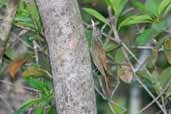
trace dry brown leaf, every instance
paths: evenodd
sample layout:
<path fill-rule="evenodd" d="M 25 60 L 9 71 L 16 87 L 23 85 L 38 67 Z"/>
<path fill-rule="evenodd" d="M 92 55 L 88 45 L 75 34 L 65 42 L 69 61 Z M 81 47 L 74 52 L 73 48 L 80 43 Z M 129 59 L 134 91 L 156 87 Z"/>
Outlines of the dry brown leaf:
<path fill-rule="evenodd" d="M 118 68 L 117 72 L 117 76 L 118 75 L 120 79 L 126 83 L 131 83 L 133 79 L 133 72 L 131 68 L 131 65 L 129 64 L 123 64 Z"/>
<path fill-rule="evenodd" d="M 24 58 L 20 59 L 19 59 L 10 64 L 8 68 L 8 72 L 11 78 L 14 78 L 17 72 L 26 61 L 26 59 Z"/>

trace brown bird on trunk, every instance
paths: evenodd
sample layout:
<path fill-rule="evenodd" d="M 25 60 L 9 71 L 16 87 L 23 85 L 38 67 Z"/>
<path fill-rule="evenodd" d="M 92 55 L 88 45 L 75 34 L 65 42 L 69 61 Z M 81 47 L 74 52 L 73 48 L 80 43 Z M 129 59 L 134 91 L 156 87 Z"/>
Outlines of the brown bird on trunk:
<path fill-rule="evenodd" d="M 108 75 L 107 70 L 108 70 L 108 66 L 106 62 L 107 62 L 107 58 L 105 52 L 101 43 L 100 42 L 99 38 L 101 38 L 101 34 L 99 29 L 96 28 L 94 21 L 92 21 L 93 29 L 92 35 L 92 39 L 90 51 L 92 59 L 95 65 L 102 75 L 104 79 L 106 95 L 109 97 L 111 93 L 110 91 Z"/>

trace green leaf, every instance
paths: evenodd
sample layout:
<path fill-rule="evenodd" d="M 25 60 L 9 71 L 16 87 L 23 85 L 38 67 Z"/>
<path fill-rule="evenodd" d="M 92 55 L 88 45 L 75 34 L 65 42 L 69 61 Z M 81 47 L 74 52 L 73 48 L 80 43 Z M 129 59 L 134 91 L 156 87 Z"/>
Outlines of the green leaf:
<path fill-rule="evenodd" d="M 5 53 L 5 57 L 6 55 L 9 59 L 14 60 L 18 57 L 18 54 L 16 54 L 16 50 L 12 49 L 14 48 L 9 47 L 7 49 L 6 47 Z"/>
<path fill-rule="evenodd" d="M 155 90 L 157 94 L 160 94 L 161 90 L 161 85 L 158 79 L 159 75 L 160 76 L 158 72 L 159 71 L 154 70 L 152 73 L 152 77 L 151 81 L 153 81 L 153 83 L 151 83 L 151 84 Z"/>
<path fill-rule="evenodd" d="M 125 6 L 128 1 L 129 0 L 106 0 L 107 5 L 111 6 L 111 8 L 112 8 L 114 12 L 116 17 L 118 17 L 122 14 L 121 13 L 123 10 Z"/>
<path fill-rule="evenodd" d="M 39 67 L 33 66 L 34 67 L 29 67 L 22 73 L 23 77 L 27 78 L 28 77 L 43 77 L 49 79 L 51 79 L 52 78 L 50 73 L 46 70 Z"/>
<path fill-rule="evenodd" d="M 26 78 L 26 82 L 32 87 L 39 90 L 40 91 L 45 95 L 47 95 L 49 91 L 47 88 L 46 84 L 37 79 L 31 77 L 27 77 L 29 78 Z"/>
<path fill-rule="evenodd" d="M 152 29 L 157 32 L 159 33 L 165 31 L 168 27 L 168 23 L 166 19 L 164 19 L 160 21 L 152 24 Z"/>
<path fill-rule="evenodd" d="M 43 28 L 41 22 L 40 16 L 39 13 L 35 0 L 31 0 L 29 4 L 27 4 L 27 8 L 28 12 L 30 15 L 33 21 L 35 26 L 36 26 L 37 29 L 40 33 L 43 32 Z"/>
<path fill-rule="evenodd" d="M 162 1 L 159 7 L 159 14 L 160 14 L 165 10 L 167 9 L 167 6 L 168 8 L 171 3 L 171 0 L 162 0 Z"/>
<path fill-rule="evenodd" d="M 47 114 L 57 114 L 56 108 L 51 106 L 51 108 L 50 106 L 47 112 Z"/>
<path fill-rule="evenodd" d="M 168 7 L 164 10 L 163 15 L 164 16 L 166 16 L 169 12 L 170 10 L 171 12 L 171 2 Z"/>
<path fill-rule="evenodd" d="M 167 84 L 169 81 L 170 79 L 171 81 L 171 67 L 166 68 L 158 77 L 158 81 L 160 82 L 162 88 L 164 88 Z"/>
<path fill-rule="evenodd" d="M 138 15 L 140 16 L 136 15 L 131 15 L 133 16 L 130 16 L 123 20 L 119 25 L 119 29 L 124 26 L 132 25 L 136 24 L 145 23 L 151 23 L 152 22 L 152 18 L 148 15 Z"/>
<path fill-rule="evenodd" d="M 115 43 L 113 42 L 106 42 L 108 43 L 104 43 L 103 47 L 104 47 L 105 52 L 109 52 L 113 50 L 119 46 Z"/>
<path fill-rule="evenodd" d="M 33 31 L 37 31 L 41 33 L 43 32 L 43 28 L 41 22 L 40 16 L 38 10 L 35 0 L 31 0 L 30 2 L 26 4 L 25 2 L 21 1 L 19 5 L 19 8 L 18 8 L 16 16 L 14 20 L 15 23 L 14 24 L 19 27 L 28 29 Z"/>
<path fill-rule="evenodd" d="M 33 114 L 43 114 L 45 107 L 43 106 L 39 107 L 37 107 L 34 112 Z"/>
<path fill-rule="evenodd" d="M 133 3 L 134 6 L 138 9 L 144 13 L 147 12 L 146 9 L 145 5 L 141 2 L 136 0 L 134 0 Z"/>
<path fill-rule="evenodd" d="M 25 13 L 18 13 L 17 15 L 16 13 L 15 20 L 16 21 L 18 21 L 16 22 L 21 21 L 27 23 L 32 24 L 32 19 L 28 17 L 29 16 Z"/>
<path fill-rule="evenodd" d="M 22 11 L 27 12 L 25 9 L 26 7 L 26 3 L 22 0 L 20 0 L 19 4 L 18 5 L 17 13 L 21 13 L 24 12 Z"/>
<path fill-rule="evenodd" d="M 107 20 L 102 14 L 95 10 L 90 8 L 83 8 L 83 10 L 87 12 L 89 14 L 93 16 L 102 22 L 108 25 L 109 25 L 109 22 Z"/>
<path fill-rule="evenodd" d="M 31 18 L 30 19 L 29 15 L 24 11 L 22 12 L 17 13 L 14 20 L 14 24 L 19 27 L 23 28 L 27 28 L 33 30 L 34 26 L 34 25 Z"/>
<path fill-rule="evenodd" d="M 158 17 L 160 15 L 158 11 L 159 7 L 161 3 L 160 4 L 160 0 L 146 0 L 145 5 L 146 9 L 149 14 L 153 16 L 157 16 Z"/>
<path fill-rule="evenodd" d="M 116 52 L 115 57 L 115 62 L 118 64 L 120 64 L 124 62 L 125 61 L 125 57 L 122 50 L 120 49 L 119 48 Z"/>
<path fill-rule="evenodd" d="M 14 112 L 12 113 L 15 114 L 21 114 L 28 109 L 33 105 L 39 102 L 41 100 L 38 98 L 34 98 L 36 99 L 31 99 L 25 102 L 21 105 L 19 109 L 18 109 Z"/>
<path fill-rule="evenodd" d="M 112 107 L 115 113 L 118 114 L 123 114 L 124 112 L 123 108 L 127 106 L 127 103 L 125 98 L 123 97 L 119 97 L 114 101 L 116 102 L 112 104 Z M 127 114 L 126 112 L 125 114 Z"/>
<path fill-rule="evenodd" d="M 163 20 L 159 21 L 161 22 L 153 23 L 151 28 L 144 30 L 136 39 L 136 44 L 139 45 L 143 45 L 150 41 L 151 39 L 155 37 L 159 34 L 164 31 L 168 28 L 167 20 L 165 19 Z"/>
<path fill-rule="evenodd" d="M 105 0 L 106 5 L 109 6 L 111 5 L 111 1 L 109 0 Z"/>
<path fill-rule="evenodd" d="M 150 41 L 153 37 L 153 30 L 151 29 L 147 29 L 143 31 L 136 39 L 136 44 L 139 45 L 143 45 Z"/>
<path fill-rule="evenodd" d="M 7 5 L 7 0 L 0 0 L 0 6 L 3 5 Z"/>

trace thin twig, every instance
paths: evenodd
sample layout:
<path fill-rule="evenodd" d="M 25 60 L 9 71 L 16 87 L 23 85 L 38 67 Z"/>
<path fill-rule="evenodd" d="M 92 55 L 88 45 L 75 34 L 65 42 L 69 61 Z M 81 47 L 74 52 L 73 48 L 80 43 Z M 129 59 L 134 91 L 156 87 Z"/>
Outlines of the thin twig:
<path fill-rule="evenodd" d="M 34 50 L 35 60 L 37 64 L 39 64 L 39 60 L 38 51 L 38 45 L 35 40 L 33 40 L 33 44 Z"/>
<path fill-rule="evenodd" d="M 116 113 L 111 104 L 111 103 L 108 102 L 109 107 L 112 113 L 112 114 L 116 114 Z"/>
<path fill-rule="evenodd" d="M 167 114 L 167 111 L 163 109 L 163 107 L 159 102 L 158 100 L 155 100 L 155 97 L 151 92 L 143 83 L 139 78 L 138 76 L 135 76 L 137 81 L 141 84 L 139 85 L 143 85 L 142 86 L 153 99 L 159 107 L 164 114 Z"/>
<path fill-rule="evenodd" d="M 116 85 L 112 92 L 111 97 L 112 99 L 117 90 L 120 84 L 120 81 L 118 76 L 117 79 Z"/>
<path fill-rule="evenodd" d="M 136 72 L 134 68 L 133 67 L 133 71 L 135 74 L 136 80 L 141 84 L 139 85 L 143 85 L 142 86 L 153 99 L 155 99 L 155 97 L 152 93 L 143 83 L 139 78 L 139 77 L 136 76 Z M 132 52 L 126 45 L 126 44 L 122 42 L 121 45 L 125 48 L 123 49 L 127 50 L 128 53 L 135 59 L 138 64 L 140 64 L 139 60 L 137 58 Z M 157 104 L 164 114 L 167 114 L 166 110 L 164 110 L 161 104 L 157 101 L 156 102 Z M 146 67 L 144 68 L 147 74 L 151 77 L 152 75 L 151 74 Z"/>
<path fill-rule="evenodd" d="M 113 28 L 113 32 L 115 37 L 114 36 L 113 41 L 117 42 L 118 44 L 122 44 L 121 45 L 124 49 L 125 50 L 132 56 L 135 61 L 136 59 L 137 64 L 140 64 L 140 62 L 136 56 L 134 54 L 128 47 L 125 43 L 121 41 L 120 37 L 116 29 L 117 18 L 116 20 L 115 18 L 115 23 L 112 25 L 116 26 Z M 153 99 L 155 99 L 155 97 L 152 93 L 143 83 L 136 75 L 136 72 L 134 68 L 133 68 L 132 69 L 136 77 L 136 79 L 142 86 Z M 164 110 L 161 104 L 157 101 L 156 102 L 159 107 L 163 112 L 165 114 L 167 114 L 166 110 Z M 146 67 L 144 68 L 147 74 L 151 77 L 152 75 L 151 74 Z M 132 66 L 133 67 L 133 64 Z"/>
<path fill-rule="evenodd" d="M 165 94 L 166 90 L 167 91 L 171 84 L 171 78 L 168 83 L 162 92 L 154 99 L 153 100 L 152 102 L 151 102 L 143 108 L 141 110 L 139 113 L 141 114 L 143 112 L 148 108 L 154 103 L 164 94 Z"/>
<path fill-rule="evenodd" d="M 113 104 L 117 106 L 123 110 L 121 114 L 124 114 L 127 110 L 125 107 L 121 106 L 113 101 L 109 101 L 110 104 Z"/>
<path fill-rule="evenodd" d="M 164 96 L 159 97 L 161 98 L 162 105 L 164 109 L 165 110 L 167 111 L 166 106 L 166 105 L 165 101 Z"/>
<path fill-rule="evenodd" d="M 107 100 L 106 96 L 95 86 L 95 89 L 98 94 L 105 100 Z"/>

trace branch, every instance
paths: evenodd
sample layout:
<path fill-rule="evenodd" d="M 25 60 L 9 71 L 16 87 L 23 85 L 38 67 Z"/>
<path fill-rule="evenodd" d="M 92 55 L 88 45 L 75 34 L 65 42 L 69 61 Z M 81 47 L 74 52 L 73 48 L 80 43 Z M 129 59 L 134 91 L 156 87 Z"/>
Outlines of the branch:
<path fill-rule="evenodd" d="M 110 38 L 117 43 L 122 46 L 122 50 L 124 53 L 127 58 L 129 54 L 130 55 L 131 55 L 133 59 L 137 62 L 136 64 L 141 66 L 142 63 L 139 60 L 129 48 L 123 41 L 121 41 L 119 34 L 116 28 L 117 23 L 117 19 L 115 19 L 115 23 L 110 23 L 114 26 L 116 27 L 112 27 L 114 35 L 115 36 Z M 127 60 L 130 64 L 132 68 L 132 70 L 135 76 L 135 78 L 140 84 L 147 92 L 154 100 L 155 98 L 155 97 L 152 93 L 144 84 L 139 78 L 139 77 L 136 76 L 137 68 L 136 70 L 130 61 L 128 57 Z M 164 114 L 167 114 L 166 110 L 164 110 L 162 105 L 161 105 L 159 101 L 155 101 L 158 106 Z M 145 65 L 144 68 L 146 72 L 149 76 L 153 76 L 151 74 L 146 67 Z M 109 9 L 109 16 L 111 16 L 111 12 Z"/>

